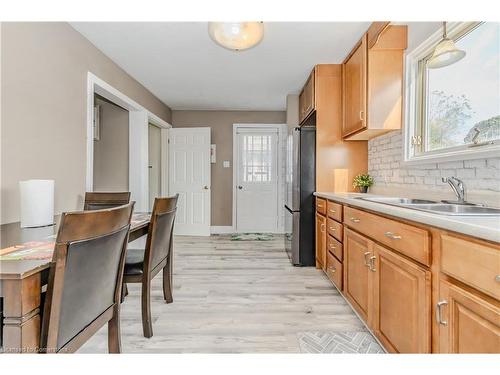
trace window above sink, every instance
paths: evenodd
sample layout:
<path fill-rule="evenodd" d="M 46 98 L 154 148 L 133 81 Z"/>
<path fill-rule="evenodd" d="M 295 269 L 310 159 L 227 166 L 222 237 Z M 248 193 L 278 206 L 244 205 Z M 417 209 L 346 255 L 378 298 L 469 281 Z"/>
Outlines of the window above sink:
<path fill-rule="evenodd" d="M 405 163 L 424 163 L 472 159 L 498 156 L 500 150 L 500 24 L 496 23 L 460 22 L 447 24 L 448 37 L 454 41 L 458 49 L 465 51 L 466 57 L 450 65 L 433 69 L 429 68 L 428 62 L 436 46 L 443 38 L 442 29 L 439 30 L 407 56 L 405 127 Z"/>

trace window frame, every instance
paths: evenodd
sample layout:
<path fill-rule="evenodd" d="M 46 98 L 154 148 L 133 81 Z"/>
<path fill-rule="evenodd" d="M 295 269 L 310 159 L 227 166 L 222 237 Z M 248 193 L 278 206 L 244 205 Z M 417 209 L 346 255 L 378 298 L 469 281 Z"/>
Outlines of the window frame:
<path fill-rule="evenodd" d="M 435 47 L 442 39 L 443 31 L 441 26 L 436 32 L 406 56 L 405 98 L 403 152 L 403 159 L 405 164 L 426 164 L 430 163 L 498 157 L 500 153 L 500 140 L 496 140 L 489 144 L 479 146 L 463 145 L 430 151 L 422 152 L 425 141 L 425 126 L 424 122 L 427 99 L 426 92 L 426 71 L 424 62 L 430 57 Z M 447 26 L 448 37 L 454 40 L 458 39 L 479 26 L 483 22 L 449 22 Z M 420 140 L 420 145 L 414 145 L 412 140 Z"/>

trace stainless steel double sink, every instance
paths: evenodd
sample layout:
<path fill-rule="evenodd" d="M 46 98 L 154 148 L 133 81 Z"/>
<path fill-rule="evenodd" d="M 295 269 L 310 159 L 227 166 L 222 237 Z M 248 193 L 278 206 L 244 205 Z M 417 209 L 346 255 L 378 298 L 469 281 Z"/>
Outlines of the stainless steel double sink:
<path fill-rule="evenodd" d="M 358 199 L 395 206 L 433 213 L 444 215 L 461 216 L 500 216 L 500 209 L 467 203 L 465 204 L 458 204 L 439 202 L 430 200 L 402 198 L 384 197 L 356 197 Z"/>

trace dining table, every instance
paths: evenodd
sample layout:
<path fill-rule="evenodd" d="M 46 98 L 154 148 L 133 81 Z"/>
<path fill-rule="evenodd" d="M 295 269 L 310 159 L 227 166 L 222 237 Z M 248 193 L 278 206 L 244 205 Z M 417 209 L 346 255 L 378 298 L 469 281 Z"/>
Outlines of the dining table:
<path fill-rule="evenodd" d="M 60 214 L 54 217 L 55 224 L 43 227 L 33 228 L 21 228 L 19 222 L 0 225 L 0 352 L 7 353 L 37 353 L 40 345 L 41 321 L 43 294 L 47 284 L 60 218 Z M 147 234 L 150 221 L 150 213 L 133 213 L 131 220 L 128 242 L 131 242 Z"/>

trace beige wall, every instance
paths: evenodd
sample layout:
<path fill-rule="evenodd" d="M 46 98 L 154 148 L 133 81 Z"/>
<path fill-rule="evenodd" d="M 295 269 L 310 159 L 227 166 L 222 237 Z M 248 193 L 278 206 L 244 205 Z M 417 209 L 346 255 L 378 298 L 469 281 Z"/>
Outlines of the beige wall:
<path fill-rule="evenodd" d="M 129 187 L 129 112 L 117 106 L 97 98 L 94 103 L 100 106 L 100 140 L 94 140 L 94 154 L 93 177 L 94 191 L 127 191 Z"/>
<path fill-rule="evenodd" d="M 232 215 L 233 143 L 233 123 L 277 123 L 284 124 L 286 121 L 286 113 L 279 111 L 180 111 L 174 110 L 172 113 L 172 123 L 173 127 L 211 127 L 211 140 L 212 144 L 216 144 L 216 150 L 217 162 L 212 164 L 211 175 L 212 184 L 211 189 L 211 226 L 232 226 Z M 231 168 L 223 168 L 223 161 L 228 159 L 231 163 Z"/>
<path fill-rule="evenodd" d="M 1 28 L 1 216 L 2 224 L 19 220 L 19 181 L 32 178 L 55 179 L 55 213 L 81 207 L 83 194 L 85 190 L 86 158 L 86 129 L 87 71 L 91 72 L 163 119 L 170 122 L 172 113 L 169 108 L 98 50 L 86 39 L 66 23 L 2 23 Z"/>

